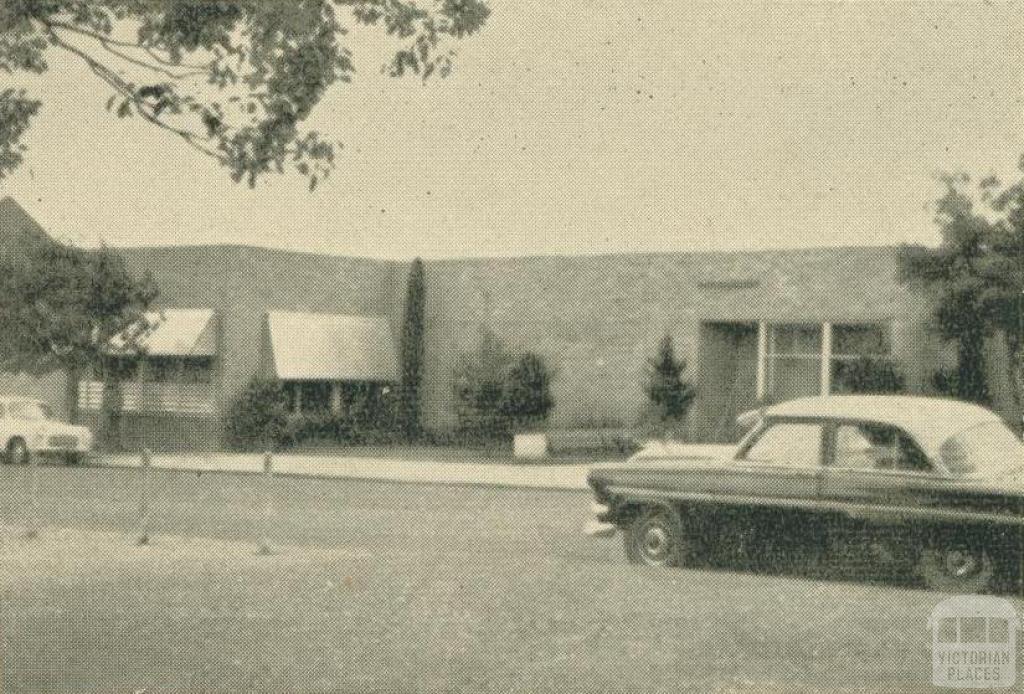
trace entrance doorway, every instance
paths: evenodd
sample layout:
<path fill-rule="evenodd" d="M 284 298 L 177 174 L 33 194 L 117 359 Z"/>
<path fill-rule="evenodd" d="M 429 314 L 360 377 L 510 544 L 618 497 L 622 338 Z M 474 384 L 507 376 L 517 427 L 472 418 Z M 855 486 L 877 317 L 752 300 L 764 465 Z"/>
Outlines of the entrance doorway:
<path fill-rule="evenodd" d="M 698 389 L 699 399 L 693 433 L 698 440 L 714 442 L 735 442 L 742 433 L 736 422 L 736 417 L 741 413 L 755 408 L 757 403 L 758 323 L 714 322 L 702 324 L 700 333 Z"/>

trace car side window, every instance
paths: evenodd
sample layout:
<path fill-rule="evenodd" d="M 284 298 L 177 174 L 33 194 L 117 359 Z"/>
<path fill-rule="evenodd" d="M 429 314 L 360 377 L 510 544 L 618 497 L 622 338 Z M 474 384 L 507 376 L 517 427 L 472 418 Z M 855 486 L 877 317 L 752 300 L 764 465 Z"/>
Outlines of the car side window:
<path fill-rule="evenodd" d="M 833 467 L 848 469 L 915 471 L 929 471 L 931 467 L 926 457 L 908 436 L 898 428 L 886 425 L 869 423 L 840 424 L 836 429 Z"/>
<path fill-rule="evenodd" d="M 749 462 L 770 464 L 791 467 L 818 468 L 821 462 L 823 425 L 817 423 L 795 422 L 780 422 L 769 425 L 754 442 L 743 455 L 741 459 Z"/>

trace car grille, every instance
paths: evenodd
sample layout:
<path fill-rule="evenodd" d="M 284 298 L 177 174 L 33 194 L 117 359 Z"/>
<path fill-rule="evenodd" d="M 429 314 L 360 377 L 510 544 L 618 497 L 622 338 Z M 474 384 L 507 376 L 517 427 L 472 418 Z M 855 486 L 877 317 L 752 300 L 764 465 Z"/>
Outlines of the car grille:
<path fill-rule="evenodd" d="M 65 435 L 60 435 L 58 436 L 51 436 L 49 439 L 49 447 L 60 449 L 76 449 L 78 442 L 77 436 Z"/>

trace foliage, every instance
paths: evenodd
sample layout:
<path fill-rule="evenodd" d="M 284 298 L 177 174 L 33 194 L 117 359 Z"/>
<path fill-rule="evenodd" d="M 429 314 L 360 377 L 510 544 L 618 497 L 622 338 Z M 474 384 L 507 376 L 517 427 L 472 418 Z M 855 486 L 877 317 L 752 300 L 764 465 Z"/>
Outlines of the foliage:
<path fill-rule="evenodd" d="M 457 367 L 454 382 L 459 435 L 469 440 L 486 440 L 507 439 L 517 428 L 538 426 L 545 420 L 554 404 L 550 389 L 554 375 L 538 355 L 527 353 L 518 358 L 511 355 L 499 338 L 492 331 L 484 331 L 477 354 L 471 356 L 463 355 L 461 364 Z"/>
<path fill-rule="evenodd" d="M 662 421 L 684 421 L 697 392 L 684 377 L 687 366 L 685 359 L 676 360 L 672 337 L 666 334 L 660 342 L 656 357 L 648 360 L 644 390 L 658 418 Z"/>
<path fill-rule="evenodd" d="M 905 392 L 905 379 L 890 360 L 863 356 L 852 360 L 840 362 L 833 377 L 833 385 L 836 393 L 860 394 L 896 394 Z"/>
<path fill-rule="evenodd" d="M 385 70 L 394 77 L 412 73 L 426 80 L 436 73 L 443 77 L 452 69 L 454 53 L 443 44 L 472 35 L 483 26 L 490 12 L 485 0 L 438 0 L 420 4 L 412 0 L 103 0 L 5 0 L 0 3 L 0 71 L 41 73 L 50 69 L 48 52 L 61 50 L 86 66 L 110 91 L 107 108 L 121 118 L 135 116 L 170 133 L 225 167 L 233 180 L 254 185 L 261 176 L 290 168 L 307 178 L 312 190 L 334 167 L 334 144 L 301 127 L 331 85 L 350 81 L 356 69 L 352 54 L 339 40 L 345 33 L 343 11 L 351 23 L 381 29 L 398 46 Z M 4 175 L 3 152 L 13 152 L 38 104 L 21 94 L 7 93 L 0 102 L 0 179 Z M 18 161 L 9 158 L 8 171 Z"/>
<path fill-rule="evenodd" d="M 421 391 L 424 354 L 424 334 L 425 286 L 424 267 L 422 261 L 417 258 L 412 263 L 408 280 L 401 339 L 401 379 L 396 426 L 409 440 L 417 437 L 421 430 Z"/>
<path fill-rule="evenodd" d="M 145 311 L 158 293 L 149 274 L 138 279 L 128 271 L 119 255 L 108 249 L 87 251 L 57 244 L 43 244 L 26 248 L 24 254 L 0 258 L 0 354 L 4 354 L 3 370 L 46 373 L 57 369 L 99 367 L 112 339 L 116 336 L 123 338 L 123 351 L 132 352 L 150 327 L 145 318 Z"/>
<path fill-rule="evenodd" d="M 336 413 L 326 409 L 311 409 L 295 412 L 290 408 L 291 398 L 288 388 L 281 381 L 255 377 L 231 406 L 227 414 L 226 427 L 227 439 L 232 448 L 243 450 L 262 450 L 291 447 L 311 443 L 334 445 L 351 445 L 395 442 L 399 437 L 395 436 L 389 400 L 378 387 L 368 384 L 350 389 L 345 411 Z"/>
<path fill-rule="evenodd" d="M 54 243 L 44 242 L 25 246 L 21 251 L 0 257 L 0 356 L 0 370 L 41 374 L 63 369 L 68 375 L 67 409 L 70 420 L 77 420 L 77 385 L 80 373 L 86 371 L 103 372 L 111 341 L 116 336 L 120 339 L 122 352 L 130 355 L 139 351 L 139 341 L 152 327 L 145 318 L 145 311 L 158 293 L 149 274 L 138 279 L 128 271 L 119 255 L 107 249 L 88 251 Z M 120 401 L 116 381 L 104 387 L 100 439 L 116 447 Z"/>
<path fill-rule="evenodd" d="M 399 435 L 382 421 L 361 421 L 345 413 L 333 413 L 329 411 L 309 411 L 287 415 L 284 429 L 276 441 L 278 446 L 286 448 L 306 444 L 335 446 L 340 445 L 377 445 L 397 443 L 400 439 Z"/>
<path fill-rule="evenodd" d="M 289 405 L 287 395 L 283 386 L 279 381 L 255 377 L 251 381 L 229 408 L 226 421 L 226 433 L 229 444 L 234 448 L 244 450 L 267 450 L 279 444 L 285 439 L 289 429 Z"/>
<path fill-rule="evenodd" d="M 945 381 L 955 397 L 985 403 L 989 397 L 985 374 L 984 345 L 987 337 L 999 334 L 1005 340 L 1011 359 L 1010 369 L 1016 401 L 1020 404 L 1022 384 L 1022 350 L 1024 311 L 1024 210 L 1024 179 L 1006 187 L 993 177 L 982 180 L 973 195 L 969 190 L 970 178 L 962 174 L 945 177 L 946 192 L 938 203 L 936 219 L 942 234 L 942 244 L 936 249 L 910 246 L 903 249 L 900 266 L 903 278 L 929 288 L 935 295 L 935 318 L 939 335 L 957 343 L 957 367 L 955 377 Z M 1024 171 L 1023 157 L 1019 168 Z"/>
<path fill-rule="evenodd" d="M 539 355 L 527 351 L 510 368 L 504 381 L 499 409 L 500 416 L 509 423 L 511 429 L 533 428 L 541 425 L 547 418 L 555 403 L 551 390 L 551 385 L 554 375 Z"/>
<path fill-rule="evenodd" d="M 26 148 L 21 144 L 20 139 L 28 127 L 30 119 L 37 113 L 41 102 L 27 98 L 24 90 L 3 89 L 0 93 L 0 179 L 13 170 L 22 162 L 22 155 Z"/>

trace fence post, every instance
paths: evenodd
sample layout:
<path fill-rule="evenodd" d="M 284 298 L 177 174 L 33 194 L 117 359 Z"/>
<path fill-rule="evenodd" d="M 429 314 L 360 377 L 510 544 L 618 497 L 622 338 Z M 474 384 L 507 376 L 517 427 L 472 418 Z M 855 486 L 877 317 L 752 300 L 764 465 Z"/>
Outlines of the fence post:
<path fill-rule="evenodd" d="M 151 518 L 150 499 L 150 472 L 152 464 L 152 454 L 148 448 L 144 448 L 141 455 L 141 486 L 139 516 L 139 535 L 136 543 L 141 546 L 150 544 L 150 522 Z"/>
<path fill-rule="evenodd" d="M 270 542 L 271 528 L 274 514 L 273 501 L 273 460 L 272 455 L 269 451 L 264 453 L 263 461 L 262 478 L 258 483 L 261 488 L 262 506 L 261 510 L 263 516 L 261 526 L 261 535 L 257 550 L 257 555 L 268 555 L 272 553 Z"/>
<path fill-rule="evenodd" d="M 26 539 L 33 539 L 38 537 L 40 529 L 40 518 L 38 492 L 38 455 L 29 451 L 29 513 L 28 526 L 25 535 Z"/>

